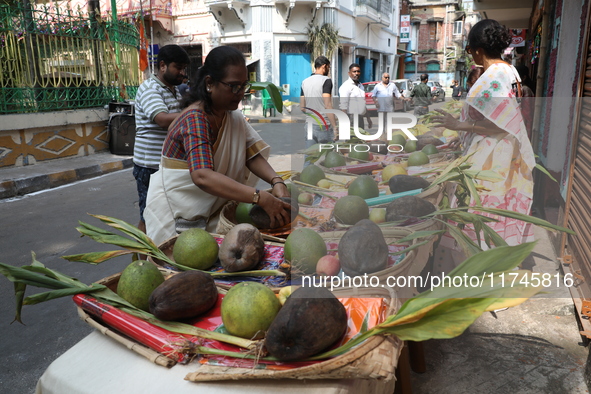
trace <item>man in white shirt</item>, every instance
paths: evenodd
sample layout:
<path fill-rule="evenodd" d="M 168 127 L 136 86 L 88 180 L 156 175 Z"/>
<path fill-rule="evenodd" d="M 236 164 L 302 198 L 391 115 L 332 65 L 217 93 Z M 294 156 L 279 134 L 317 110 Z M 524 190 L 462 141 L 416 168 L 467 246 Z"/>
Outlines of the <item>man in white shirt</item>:
<path fill-rule="evenodd" d="M 359 64 L 354 63 L 349 66 L 348 79 L 339 87 L 340 105 L 340 109 L 348 115 L 351 121 L 351 126 L 353 126 L 353 116 L 356 115 L 359 117 L 359 127 L 364 128 L 363 114 L 367 118 L 368 128 L 372 128 L 372 122 L 366 110 L 365 97 L 365 93 L 363 86 L 359 80 L 361 73 Z"/>
<path fill-rule="evenodd" d="M 372 97 L 377 108 L 378 112 L 394 112 L 394 97 L 400 99 L 401 95 L 396 85 L 390 82 L 390 76 L 387 72 L 382 75 L 382 83 L 376 84 L 372 92 Z"/>

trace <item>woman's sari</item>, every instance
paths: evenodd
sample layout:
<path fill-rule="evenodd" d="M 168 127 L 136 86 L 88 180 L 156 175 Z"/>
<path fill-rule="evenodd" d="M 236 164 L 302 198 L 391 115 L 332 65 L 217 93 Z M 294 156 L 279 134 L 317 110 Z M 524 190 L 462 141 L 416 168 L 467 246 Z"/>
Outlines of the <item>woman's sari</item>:
<path fill-rule="evenodd" d="M 169 158 L 162 156 L 160 170 L 151 176 L 146 208 L 144 215 L 146 223 L 147 234 L 157 245 L 185 229 L 195 227 L 203 228 L 209 232 L 215 232 L 222 207 L 228 200 L 210 194 L 202 190 L 194 184 L 186 161 Z M 224 175 L 238 182 L 254 187 L 258 181 L 258 177 L 251 173 L 246 166 L 246 162 L 258 154 L 268 159 L 270 148 L 244 119 L 241 111 L 233 111 L 227 113 L 221 126 L 216 142 L 213 147 L 214 170 L 218 173 Z"/>
<path fill-rule="evenodd" d="M 518 76 L 513 67 L 503 63 L 498 63 L 490 66 L 470 90 L 460 117 L 460 121 L 478 121 L 485 118 L 508 133 L 507 135 L 488 136 L 475 133 L 464 133 L 461 140 L 466 148 L 463 154 L 470 156 L 468 160 L 474 170 L 491 170 L 503 179 L 496 182 L 475 181 L 486 189 L 479 193 L 482 206 L 508 210 L 528 215 L 531 209 L 533 194 L 533 180 L 532 171 L 535 165 L 534 153 L 528 138 L 526 128 L 512 86 Z M 533 227 L 529 224 L 515 219 L 485 214 L 498 220 L 487 224 L 494 230 L 510 245 L 516 245 L 533 240 Z M 443 236 L 439 246 L 460 251 L 454 239 L 448 234 Z M 476 242 L 477 238 L 474 231 L 466 229 L 466 233 Z M 451 198 L 452 207 L 457 205 L 457 199 Z M 487 245 L 482 241 L 480 247 L 487 250 Z M 444 263 L 440 253 L 438 259 L 440 264 Z M 463 258 L 456 253 L 456 262 L 458 257 Z M 474 205 L 473 199 L 469 205 Z"/>

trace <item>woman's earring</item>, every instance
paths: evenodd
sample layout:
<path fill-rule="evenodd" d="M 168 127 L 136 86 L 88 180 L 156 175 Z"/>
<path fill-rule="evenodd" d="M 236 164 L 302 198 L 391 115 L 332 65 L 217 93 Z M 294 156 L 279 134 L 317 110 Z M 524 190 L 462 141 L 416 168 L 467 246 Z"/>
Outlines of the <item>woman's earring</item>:
<path fill-rule="evenodd" d="M 211 92 L 211 88 L 208 87 L 207 90 L 209 92 Z"/>

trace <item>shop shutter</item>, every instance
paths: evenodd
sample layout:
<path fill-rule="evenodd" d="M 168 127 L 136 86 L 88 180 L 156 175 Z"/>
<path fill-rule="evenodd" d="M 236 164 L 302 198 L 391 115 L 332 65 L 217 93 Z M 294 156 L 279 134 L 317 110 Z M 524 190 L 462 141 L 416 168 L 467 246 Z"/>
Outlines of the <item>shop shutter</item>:
<path fill-rule="evenodd" d="M 588 203 L 591 195 L 591 47 L 588 47 L 587 52 L 586 68 L 581 93 L 582 97 L 579 117 L 578 132 L 574 154 L 574 164 L 572 168 L 570 186 L 567 195 L 567 209 L 566 213 L 567 227 L 575 231 L 578 235 L 565 235 L 563 239 L 564 251 L 563 261 L 566 267 L 566 272 L 573 274 L 575 287 L 571 289 L 579 313 L 586 317 L 591 317 L 591 243 L 591 208 Z M 591 339 L 591 332 L 587 329 L 582 333 Z"/>

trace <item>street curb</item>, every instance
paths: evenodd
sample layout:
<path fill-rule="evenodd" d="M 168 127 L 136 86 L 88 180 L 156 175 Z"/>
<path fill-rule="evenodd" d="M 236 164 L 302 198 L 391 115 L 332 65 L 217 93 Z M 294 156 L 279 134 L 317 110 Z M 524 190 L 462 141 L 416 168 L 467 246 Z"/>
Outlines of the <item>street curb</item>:
<path fill-rule="evenodd" d="M 38 175 L 17 179 L 8 180 L 0 182 L 0 199 L 10 198 L 24 195 L 69 184 L 77 181 L 89 179 L 113 172 L 133 167 L 133 158 L 123 158 L 119 160 L 73 169 L 58 171 L 48 174 Z"/>
<path fill-rule="evenodd" d="M 247 122 L 252 123 L 305 123 L 305 119 L 252 119 L 252 118 Z"/>

